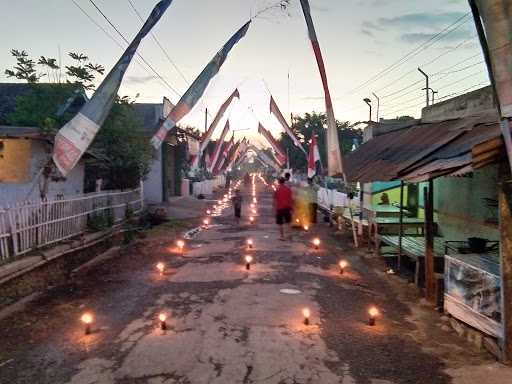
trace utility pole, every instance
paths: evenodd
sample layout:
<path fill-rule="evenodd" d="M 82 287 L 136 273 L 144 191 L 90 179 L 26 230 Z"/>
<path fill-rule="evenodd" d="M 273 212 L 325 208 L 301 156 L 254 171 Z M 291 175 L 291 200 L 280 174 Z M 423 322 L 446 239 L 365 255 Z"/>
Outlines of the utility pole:
<path fill-rule="evenodd" d="M 372 121 L 372 109 L 371 100 L 368 98 L 364 98 L 363 100 L 369 107 L 369 121 Z"/>
<path fill-rule="evenodd" d="M 208 128 L 208 110 L 206 107 L 205 112 L 205 133 L 207 132 Z"/>
<path fill-rule="evenodd" d="M 432 93 L 431 105 L 433 105 L 435 102 L 435 94 L 438 94 L 438 91 L 434 91 L 434 89 L 430 87 L 428 88 L 422 88 L 422 90 L 428 90 L 426 91 L 430 90 Z"/>
<path fill-rule="evenodd" d="M 427 108 L 430 104 L 429 101 L 429 77 L 422 69 L 418 67 L 418 71 L 425 76 L 426 80 L 426 87 L 424 88 L 422 88 L 426 90 L 426 104 Z"/>
<path fill-rule="evenodd" d="M 376 122 L 379 122 L 379 115 L 380 103 L 380 99 L 373 91 L 372 94 L 375 98 L 377 101 L 377 105 L 376 118 Z"/>

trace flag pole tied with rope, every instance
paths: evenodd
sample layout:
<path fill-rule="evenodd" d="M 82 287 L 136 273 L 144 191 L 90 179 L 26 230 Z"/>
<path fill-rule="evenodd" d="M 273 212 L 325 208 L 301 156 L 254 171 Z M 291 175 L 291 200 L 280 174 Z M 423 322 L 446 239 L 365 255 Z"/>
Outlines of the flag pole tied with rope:
<path fill-rule="evenodd" d="M 327 160 L 328 176 L 337 176 L 344 175 L 342 158 L 339 141 L 336 122 L 333 109 L 332 101 L 329 89 L 324 61 L 315 29 L 311 14 L 310 6 L 308 0 L 301 0 L 302 9 L 304 14 L 313 50 L 315 55 L 321 78 L 325 95 L 326 112 L 327 120 Z"/>
<path fill-rule="evenodd" d="M 171 4 L 173 0 L 161 0 L 154 8 L 145 23 L 114 66 L 100 85 L 91 98 L 73 118 L 60 129 L 56 135 L 52 158 L 59 171 L 65 176 L 74 168 L 94 139 L 98 131 L 105 121 L 114 103 L 124 76 L 142 40 L 158 22 Z"/>

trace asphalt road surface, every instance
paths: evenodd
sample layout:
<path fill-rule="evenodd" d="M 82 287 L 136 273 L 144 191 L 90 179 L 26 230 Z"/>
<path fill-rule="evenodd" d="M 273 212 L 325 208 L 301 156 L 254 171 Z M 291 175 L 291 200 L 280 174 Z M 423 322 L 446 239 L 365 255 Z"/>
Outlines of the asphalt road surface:
<path fill-rule="evenodd" d="M 78 274 L 69 285 L 51 289 L 20 312 L 0 322 L 0 383 L 140 384 L 234 383 L 300 384 L 470 383 L 487 384 L 512 382 L 511 370 L 502 366 L 455 335 L 437 313 L 420 299 L 414 287 L 398 277 L 385 274 L 383 261 L 361 249 L 353 249 L 349 234 L 337 232 L 322 222 L 307 231 L 292 230 L 292 240 L 279 241 L 277 227 L 274 223 L 270 190 L 258 182 L 257 191 L 258 202 L 255 224 L 249 224 L 251 188 L 244 189 L 243 220 L 236 226 L 230 207 L 220 216 L 211 218 L 213 226 L 198 233 L 186 243 L 186 251 L 181 255 L 175 244 L 176 237 L 199 224 L 200 220 L 166 224 L 152 230 L 122 251 L 120 256 Z M 91 335 L 86 335 L 79 317 L 88 310 L 94 315 Z M 368 326 L 368 309 L 375 305 L 380 311 L 375 327 Z M 344 274 L 340 274 L 337 264 L 342 258 L 350 263 Z M 167 330 L 161 330 L 158 316 L 165 312 Z M 323 241 L 317 251 L 310 242 L 317 235 Z M 247 253 L 253 257 L 250 270 L 246 269 L 244 257 Z M 167 266 L 161 275 L 154 267 L 159 260 Z M 309 326 L 304 324 L 303 308 L 310 310 Z M 254 249 L 247 249 L 247 238 L 253 238 Z"/>

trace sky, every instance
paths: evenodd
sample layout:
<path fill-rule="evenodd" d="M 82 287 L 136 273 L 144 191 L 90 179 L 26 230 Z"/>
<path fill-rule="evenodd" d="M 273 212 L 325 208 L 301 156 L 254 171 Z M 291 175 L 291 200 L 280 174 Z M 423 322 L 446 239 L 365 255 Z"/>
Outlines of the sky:
<path fill-rule="evenodd" d="M 488 80 L 467 0 L 310 0 L 313 18 L 324 57 L 337 120 L 355 122 L 368 120 L 368 108 L 362 98 L 372 98 L 374 121 L 378 102 L 372 92 L 380 98 L 379 117 L 390 118 L 406 114 L 419 117 L 425 102 L 424 77 L 417 70 L 418 65 L 431 76 L 431 87 L 438 92 L 435 98 L 444 99 L 486 85 Z M 322 86 L 298 0 L 292 0 L 287 11 L 272 9 L 255 18 L 245 38 L 238 43 L 198 104 L 181 123 L 203 129 L 205 112 L 208 107 L 210 122 L 224 100 L 238 87 L 242 98 L 231 106 L 226 115 L 238 138 L 249 136 L 256 143 L 264 144 L 256 129 L 259 121 L 276 135 L 282 130 L 268 109 L 269 95 L 273 95 L 285 116 L 325 111 Z M 164 52 L 149 35 L 138 48 L 140 53 L 174 90 L 169 88 L 138 60 L 133 62 L 126 74 L 120 93 L 142 102 L 160 103 L 164 96 L 175 102 L 232 34 L 250 18 L 277 1 L 271 0 L 175 0 L 153 31 Z M 88 0 L 0 0 L 0 14 L 4 15 L 0 24 L 0 60 L 2 64 L 0 82 L 13 82 L 2 73 L 15 63 L 9 52 L 12 48 L 23 49 L 36 58 L 42 55 L 60 59 L 63 65 L 73 64 L 67 55 L 69 51 L 82 52 L 110 70 L 119 57 L 125 44 Z M 128 0 L 93 0 L 127 39 L 131 40 L 142 25 Z M 130 0 L 145 19 L 157 0 Z M 89 19 L 91 18 L 117 40 L 117 44 Z M 456 24 L 439 38 L 434 36 L 458 20 Z M 424 44 L 434 37 L 433 44 Z"/>

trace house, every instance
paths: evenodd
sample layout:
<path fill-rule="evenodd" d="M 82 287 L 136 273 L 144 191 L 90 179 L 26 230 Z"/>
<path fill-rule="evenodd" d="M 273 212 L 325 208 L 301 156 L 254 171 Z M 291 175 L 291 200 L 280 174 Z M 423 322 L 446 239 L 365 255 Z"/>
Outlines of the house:
<path fill-rule="evenodd" d="M 158 204 L 167 202 L 170 197 L 182 195 L 182 185 L 184 178 L 184 164 L 187 152 L 186 141 L 192 140 L 196 141 L 199 139 L 190 133 L 175 127 L 167 136 L 163 144 L 159 150 L 155 152 L 150 171 L 143 183 L 144 189 L 145 201 L 150 204 Z M 143 125 L 144 134 L 150 139 L 158 129 L 164 117 L 164 103 L 159 104 L 151 103 L 135 103 L 133 106 Z"/>
<path fill-rule="evenodd" d="M 38 199 L 43 195 L 48 198 L 77 195 L 83 192 L 85 172 L 84 160 L 80 161 L 72 172 L 64 178 L 46 166 L 51 158 L 52 143 L 50 137 L 44 134 L 44 130 L 40 127 L 15 125 L 12 121 L 23 117 L 13 115 L 17 110 L 17 103 L 20 97 L 25 97 L 35 94 L 41 89 L 58 92 L 61 96 L 59 102 L 51 105 L 47 102 L 43 103 L 50 111 L 52 107 L 56 116 L 61 116 L 66 113 L 75 113 L 88 100 L 83 92 L 76 92 L 75 88 L 67 84 L 42 84 L 0 83 L 0 206 L 10 205 L 22 201 Z"/>
<path fill-rule="evenodd" d="M 380 208 L 371 203 L 365 204 L 369 220 L 378 229 L 375 237 L 377 248 L 386 251 L 389 262 L 403 273 L 410 265 L 415 267 L 414 274 L 417 285 L 423 287 L 428 300 L 444 306 L 445 311 L 456 319 L 483 333 L 487 337 L 494 338 L 502 345 L 512 337 L 505 324 L 512 321 L 503 306 L 511 301 L 505 299 L 504 283 L 512 278 L 505 273 L 509 268 L 502 267 L 510 257 L 502 243 L 510 237 L 508 226 L 504 224 L 507 217 L 503 202 L 510 198 L 505 187 L 509 168 L 491 87 L 484 88 L 423 108 L 421 120 L 408 122 L 402 126 L 378 124 L 374 127 L 372 137 L 345 160 L 348 181 L 370 184 L 373 189 L 385 184 L 402 187 L 406 193 L 398 196 L 398 205 L 388 209 L 389 217 L 379 217 Z"/>

